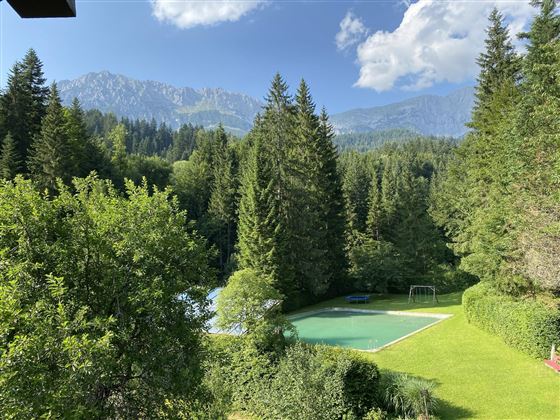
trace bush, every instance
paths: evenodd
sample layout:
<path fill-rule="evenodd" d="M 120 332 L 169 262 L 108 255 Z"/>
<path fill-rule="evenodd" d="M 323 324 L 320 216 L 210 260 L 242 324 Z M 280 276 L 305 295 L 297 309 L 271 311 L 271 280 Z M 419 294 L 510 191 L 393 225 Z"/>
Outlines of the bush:
<path fill-rule="evenodd" d="M 384 376 L 383 387 L 385 390 L 384 398 L 386 406 L 392 410 L 398 415 L 407 418 L 411 417 L 421 419 L 430 419 L 439 405 L 434 393 L 435 384 L 431 381 L 401 373 L 393 373 Z"/>
<path fill-rule="evenodd" d="M 243 336 L 211 335 L 207 343 L 208 355 L 205 370 L 204 383 L 215 400 L 219 400 L 222 405 L 228 407 L 230 411 L 245 411 L 254 404 L 257 392 L 262 382 L 268 382 L 275 371 L 276 360 L 269 354 L 259 352 L 255 346 L 254 341 Z"/>
<path fill-rule="evenodd" d="M 553 343 L 560 344 L 560 311 L 557 303 L 546 304 L 534 298 L 516 299 L 512 297 L 500 294 L 489 284 L 482 282 L 465 291 L 463 295 L 463 307 L 468 321 L 489 332 L 498 335 L 509 345 L 535 357 L 542 358 L 547 356 Z"/>
<path fill-rule="evenodd" d="M 285 353 L 276 359 L 272 354 L 264 354 L 258 351 L 253 341 L 244 337 L 217 337 L 211 337 L 209 349 L 212 353 L 207 366 L 205 383 L 216 400 L 226 401 L 232 411 L 245 411 L 263 419 L 350 419 L 363 416 L 374 408 L 378 391 L 379 374 L 376 365 L 360 353 L 323 346 L 313 346 L 297 343 L 287 348 Z"/>
<path fill-rule="evenodd" d="M 284 357 L 280 360 L 275 374 L 270 382 L 262 382 L 258 395 L 258 400 L 251 410 L 260 418 L 269 419 L 328 419 L 353 418 L 364 415 L 374 406 L 379 375 L 376 365 L 366 359 L 361 355 L 350 352 L 322 346 L 312 346 L 297 343 L 288 349 Z"/>

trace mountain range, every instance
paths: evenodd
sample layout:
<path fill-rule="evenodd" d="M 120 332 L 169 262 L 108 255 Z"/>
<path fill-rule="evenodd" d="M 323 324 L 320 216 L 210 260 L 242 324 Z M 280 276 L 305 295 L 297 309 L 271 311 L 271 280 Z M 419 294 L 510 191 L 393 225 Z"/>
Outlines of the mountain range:
<path fill-rule="evenodd" d="M 231 92 L 218 88 L 195 89 L 188 87 L 178 87 L 155 81 L 141 81 L 104 71 L 95 73 L 90 73 L 73 80 L 64 80 L 57 83 L 64 104 L 70 104 L 74 97 L 78 98 L 84 109 L 98 109 L 103 112 L 111 112 L 120 117 L 153 120 L 164 122 L 175 129 L 186 122 L 212 128 L 222 123 L 227 130 L 235 134 L 242 135 L 249 131 L 255 116 L 262 108 L 263 102 L 244 94 Z M 469 120 L 472 107 L 474 103 L 474 88 L 468 87 L 451 92 L 448 96 L 424 95 L 388 105 L 362 109 L 355 109 L 330 116 L 337 134 L 346 134 L 399 129 L 404 129 L 425 135 L 461 137 L 466 133 L 465 123 Z"/>

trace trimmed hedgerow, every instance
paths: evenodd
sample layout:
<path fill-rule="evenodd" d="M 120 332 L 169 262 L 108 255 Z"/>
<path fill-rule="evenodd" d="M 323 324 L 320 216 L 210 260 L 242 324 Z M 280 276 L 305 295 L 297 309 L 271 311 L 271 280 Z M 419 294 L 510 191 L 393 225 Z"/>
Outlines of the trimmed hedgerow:
<path fill-rule="evenodd" d="M 536 299 L 518 299 L 498 293 L 490 284 L 482 282 L 464 291 L 463 297 L 463 307 L 468 321 L 489 332 L 500 336 L 507 344 L 532 356 L 542 358 L 547 356 L 553 343 L 560 344 L 560 311 L 557 304 L 546 304 Z"/>

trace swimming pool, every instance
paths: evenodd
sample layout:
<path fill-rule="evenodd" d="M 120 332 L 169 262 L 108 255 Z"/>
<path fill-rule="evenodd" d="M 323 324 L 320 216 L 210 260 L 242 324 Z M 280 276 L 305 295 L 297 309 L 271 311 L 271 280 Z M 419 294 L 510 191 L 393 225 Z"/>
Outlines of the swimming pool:
<path fill-rule="evenodd" d="M 343 308 L 330 308 L 321 310 L 293 315 L 288 318 L 296 328 L 300 340 L 311 343 L 351 348 L 360 350 L 375 351 L 401 340 L 451 316 L 446 314 L 432 314 L 409 312 L 362 310 Z"/>

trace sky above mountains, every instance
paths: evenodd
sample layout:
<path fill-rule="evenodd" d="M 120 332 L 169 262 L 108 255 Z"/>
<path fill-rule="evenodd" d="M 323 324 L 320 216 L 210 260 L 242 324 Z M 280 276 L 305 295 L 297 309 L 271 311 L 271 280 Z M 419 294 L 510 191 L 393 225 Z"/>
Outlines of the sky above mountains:
<path fill-rule="evenodd" d="M 382 105 L 426 93 L 445 94 L 456 88 L 474 84 L 477 70 L 474 60 L 483 47 L 486 17 L 493 6 L 497 6 L 505 15 L 513 34 L 527 27 L 535 10 L 524 1 L 442 0 L 397 1 L 381 0 L 277 0 L 153 0 L 77 0 L 78 18 L 72 19 L 21 20 L 5 1 L 0 3 L 0 85 L 4 86 L 9 68 L 31 47 L 35 48 L 45 65 L 45 72 L 49 80 L 72 79 L 92 71 L 108 70 L 142 80 L 155 80 L 179 86 L 202 87 L 220 87 L 263 99 L 273 74 L 279 70 L 294 89 L 302 76 L 309 82 L 316 102 L 334 113 L 352 108 Z"/>

